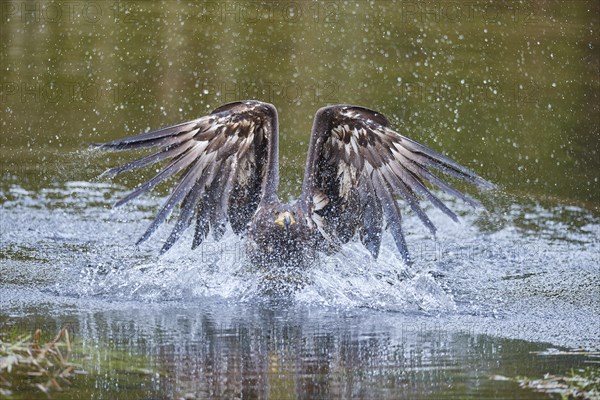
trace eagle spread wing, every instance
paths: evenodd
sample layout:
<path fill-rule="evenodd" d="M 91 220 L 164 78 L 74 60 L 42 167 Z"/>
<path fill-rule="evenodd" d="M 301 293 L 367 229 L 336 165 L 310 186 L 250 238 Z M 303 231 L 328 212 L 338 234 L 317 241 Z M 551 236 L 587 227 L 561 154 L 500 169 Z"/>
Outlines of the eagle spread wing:
<path fill-rule="evenodd" d="M 389 121 L 380 113 L 361 107 L 346 105 L 338 105 L 320 109 L 315 116 L 300 200 L 326 240 L 345 244 L 358 232 L 362 242 L 376 259 L 379 251 L 384 217 L 395 241 L 397 247 L 405 262 L 410 263 L 410 259 L 401 227 L 401 215 L 394 195 L 400 195 L 433 234 L 436 228 L 419 205 L 419 198 L 424 197 L 455 221 L 458 217 L 424 185 L 428 182 L 476 207 L 480 205 L 477 201 L 462 193 L 433 173 L 432 169 L 482 188 L 490 189 L 494 186 L 471 171 L 431 149 L 397 133 L 389 127 Z"/>
<path fill-rule="evenodd" d="M 495 186 L 471 171 L 431 149 L 393 131 L 384 115 L 359 106 L 337 105 L 320 109 L 315 115 L 301 196 L 295 207 L 299 207 L 317 236 L 316 249 L 328 250 L 336 248 L 358 234 L 362 242 L 374 257 L 378 256 L 385 221 L 405 262 L 411 262 L 401 227 L 401 214 L 395 196 L 401 196 L 426 226 L 435 234 L 435 227 L 419 205 L 420 198 L 424 197 L 455 221 L 457 217 L 425 184 L 430 183 L 476 207 L 481 204 L 455 188 L 433 172 L 437 171 L 487 190 Z M 196 225 L 192 248 L 198 247 L 211 230 L 217 240 L 222 236 L 229 222 L 236 235 L 244 232 L 261 206 L 267 210 L 277 204 L 278 172 L 278 116 L 274 105 L 257 101 L 240 101 L 221 106 L 208 115 L 185 123 L 95 146 L 102 149 L 123 150 L 158 148 L 155 152 L 107 171 L 110 176 L 164 161 L 164 168 L 117 203 L 123 204 L 152 189 L 161 182 L 179 173 L 179 180 L 155 218 L 138 243 L 146 240 L 179 204 L 180 210 L 177 221 L 161 252 L 168 250 L 195 219 Z M 304 236 L 292 240 L 308 240 Z"/>
<path fill-rule="evenodd" d="M 235 234 L 242 233 L 262 200 L 267 202 L 276 198 L 278 183 L 278 142 L 277 111 L 273 105 L 256 101 L 242 101 L 223 105 L 208 115 L 185 123 L 95 146 L 100 149 L 127 150 L 156 147 L 157 151 L 139 159 L 108 170 L 106 174 L 113 175 L 167 160 L 163 169 L 116 204 L 121 205 L 152 189 L 161 182 L 180 172 L 181 178 L 149 227 L 137 243 L 145 241 L 169 215 L 177 204 L 181 204 L 178 219 L 161 252 L 168 250 L 192 222 L 195 216 L 196 225 L 192 248 L 197 247 L 206 237 L 210 229 L 217 240 L 222 236 L 229 221 Z"/>

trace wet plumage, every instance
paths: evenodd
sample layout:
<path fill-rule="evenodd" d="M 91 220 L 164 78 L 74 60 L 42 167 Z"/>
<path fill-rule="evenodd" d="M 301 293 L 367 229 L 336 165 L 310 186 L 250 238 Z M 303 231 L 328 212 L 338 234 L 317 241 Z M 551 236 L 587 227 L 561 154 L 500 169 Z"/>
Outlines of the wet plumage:
<path fill-rule="evenodd" d="M 116 204 L 123 204 L 150 190 L 167 178 L 179 173 L 179 180 L 153 221 L 137 243 L 147 240 L 179 205 L 178 217 L 161 251 L 167 251 L 192 224 L 195 228 L 192 248 L 199 246 L 211 231 L 216 241 L 221 238 L 229 225 L 235 234 L 245 236 L 247 256 L 251 262 L 262 267 L 283 267 L 302 270 L 315 261 L 319 253 L 335 253 L 341 246 L 357 236 L 375 259 L 378 255 L 383 231 L 387 228 L 391 232 L 400 255 L 407 264 L 411 262 L 401 226 L 401 214 L 396 198 L 402 198 L 433 234 L 436 228 L 419 205 L 420 199 L 425 198 L 451 218 L 457 221 L 457 216 L 427 187 L 427 182 L 475 207 L 481 206 L 478 202 L 453 187 L 435 172 L 465 181 L 480 188 L 489 189 L 494 186 L 466 168 L 433 150 L 395 132 L 386 117 L 370 109 L 348 105 L 336 105 L 318 109 L 314 119 L 301 194 L 295 204 L 281 204 L 277 195 L 279 180 L 278 151 L 278 116 L 274 105 L 257 101 L 241 101 L 221 106 L 208 115 L 185 123 L 99 145 L 100 149 L 121 150 L 156 148 L 154 152 L 141 158 L 108 170 L 107 174 L 114 175 L 164 161 L 163 169 Z"/>

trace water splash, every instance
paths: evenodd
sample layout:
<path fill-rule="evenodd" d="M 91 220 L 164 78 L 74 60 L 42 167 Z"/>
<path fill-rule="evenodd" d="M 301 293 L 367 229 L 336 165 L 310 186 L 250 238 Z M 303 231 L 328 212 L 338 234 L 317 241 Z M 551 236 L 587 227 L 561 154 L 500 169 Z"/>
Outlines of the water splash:
<path fill-rule="evenodd" d="M 189 250 L 191 232 L 167 253 L 158 258 L 156 249 L 167 233 L 168 227 L 159 231 L 155 238 L 137 249 L 133 244 L 163 199 L 145 199 L 123 209 L 112 210 L 110 205 L 125 192 L 109 185 L 69 181 L 66 185 L 47 188 L 36 194 L 13 184 L 6 193 L 3 208 L 8 217 L 17 226 L 25 226 L 28 221 L 35 221 L 37 235 L 31 236 L 25 231 L 17 231 L 10 241 L 23 252 L 47 265 L 52 263 L 56 278 L 54 284 L 47 287 L 61 295 L 80 296 L 96 296 L 118 300 L 164 301 L 181 300 L 185 301 L 214 296 L 241 301 L 253 301 L 265 294 L 265 276 L 251 267 L 245 258 L 243 240 L 229 232 L 218 242 L 209 240 L 194 251 Z M 366 307 L 389 310 L 437 312 L 455 310 L 452 295 L 446 292 L 428 272 L 408 270 L 396 255 L 390 238 L 385 238 L 379 260 L 374 260 L 360 243 L 349 243 L 339 255 L 326 257 L 303 274 L 303 283 L 290 293 L 298 302 L 333 306 Z M 15 256 L 15 266 L 19 262 Z"/>
<path fill-rule="evenodd" d="M 451 207 L 461 216 L 462 224 L 451 223 L 440 211 L 428 210 L 431 219 L 439 228 L 437 238 L 432 238 L 414 215 L 405 212 L 404 226 L 410 251 L 416 263 L 408 269 L 396 255 L 393 240 L 386 233 L 378 261 L 373 260 L 360 243 L 354 242 L 344 246 L 343 251 L 332 257 L 325 257 L 305 273 L 297 289 L 279 296 L 305 305 L 371 309 L 428 315 L 457 315 L 484 321 L 500 320 L 520 331 L 522 324 L 552 332 L 555 338 L 575 338 L 577 343 L 588 343 L 597 327 L 589 315 L 600 315 L 599 245 L 600 219 L 592 213 L 578 207 L 558 205 L 544 206 L 532 202 L 511 203 L 487 216 L 480 215 L 458 202 L 451 202 Z M 229 231 L 219 243 L 209 240 L 194 251 L 190 251 L 191 232 L 162 257 L 158 257 L 158 248 L 169 232 L 168 226 L 158 232 L 150 241 L 139 247 L 133 245 L 149 223 L 163 199 L 147 197 L 120 209 L 112 209 L 111 205 L 126 193 L 126 189 L 100 183 L 71 182 L 32 191 L 13 183 L 0 190 L 1 215 L 4 226 L 1 251 L 0 282 L 5 287 L 43 291 L 53 296 L 126 302 L 166 302 L 201 303 L 210 297 L 248 304 L 265 300 L 265 276 L 251 267 L 244 258 L 243 242 Z M 0 301 L 18 301 L 19 295 L 10 300 L 5 295 Z M 529 329 L 528 337 L 542 334 Z M 590 321 L 582 328 L 578 321 Z"/>

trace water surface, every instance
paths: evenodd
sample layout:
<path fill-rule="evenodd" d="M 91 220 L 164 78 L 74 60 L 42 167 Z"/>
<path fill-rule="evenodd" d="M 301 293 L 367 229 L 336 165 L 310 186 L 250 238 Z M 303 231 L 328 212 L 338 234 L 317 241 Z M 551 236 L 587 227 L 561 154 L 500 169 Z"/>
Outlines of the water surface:
<path fill-rule="evenodd" d="M 37 3 L 31 12 L 23 2 L 4 2 L 1 17 L 0 167 L 0 339 L 42 328 L 50 337 L 60 326 L 68 326 L 74 334 L 75 358 L 86 372 L 56 398 L 176 398 L 190 393 L 199 398 L 547 398 L 507 381 L 490 380 L 491 375 L 539 377 L 597 364 L 597 357 L 563 353 L 573 349 L 598 349 L 600 328 L 599 99 L 598 31 L 600 12 L 598 2 L 549 3 L 543 2 L 376 2 L 272 3 L 218 2 L 135 2 Z M 416 265 L 407 269 L 396 254 L 392 239 L 386 235 L 378 262 L 358 243 L 350 243 L 339 256 L 325 257 L 306 273 L 306 286 L 284 299 L 265 295 L 262 277 L 245 262 L 241 240 L 229 232 L 220 243 L 210 241 L 191 253 L 189 234 L 162 258 L 156 254 L 169 229 L 138 248 L 134 245 L 165 198 L 169 185 L 118 210 L 110 206 L 153 171 L 119 177 L 114 182 L 97 178 L 108 167 L 135 155 L 89 152 L 88 143 L 105 141 L 198 117 L 225 102 L 250 98 L 273 102 L 280 112 L 282 181 L 281 198 L 298 196 L 314 110 L 327 104 L 355 103 L 384 112 L 400 132 L 443 152 L 501 186 L 495 193 L 471 193 L 489 208 L 489 214 L 473 210 L 458 201 L 446 199 L 462 220 L 458 225 L 426 206 L 439 230 L 435 239 L 403 205 L 405 232 Z M 44 397 L 32 388 L 21 386 L 16 398 Z"/>

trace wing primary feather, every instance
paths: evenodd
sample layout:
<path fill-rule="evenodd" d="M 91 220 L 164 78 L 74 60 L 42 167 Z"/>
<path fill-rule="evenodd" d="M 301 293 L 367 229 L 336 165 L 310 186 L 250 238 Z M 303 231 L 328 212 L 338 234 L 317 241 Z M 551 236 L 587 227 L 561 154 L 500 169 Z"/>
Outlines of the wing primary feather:
<path fill-rule="evenodd" d="M 228 221 L 227 211 L 228 209 L 230 196 L 233 188 L 234 180 L 236 176 L 238 160 L 234 159 L 231 163 L 231 167 L 228 168 L 227 177 L 226 183 L 223 189 L 220 200 L 220 205 L 216 220 L 224 230 Z"/>
<path fill-rule="evenodd" d="M 429 152 L 414 151 L 414 148 L 404 146 L 406 145 L 407 138 L 399 135 L 402 140 L 399 144 L 401 148 L 396 147 L 402 155 L 414 162 L 426 166 L 431 166 L 446 174 L 468 182 L 483 189 L 493 189 L 497 186 L 487 181 L 468 169 L 450 160 L 446 157 L 440 155 L 436 152 L 424 146 L 421 147 L 429 150 Z M 417 142 L 409 141 L 413 143 Z"/>
<path fill-rule="evenodd" d="M 393 237 L 395 241 L 398 250 L 404 262 L 408 265 L 413 265 L 410 256 L 402 230 L 401 223 L 401 215 L 397 204 L 393 198 L 383 179 L 377 170 L 372 177 L 375 190 L 377 194 L 382 200 L 383 211 L 385 215 Z"/>
<path fill-rule="evenodd" d="M 401 145 L 411 151 L 415 153 L 420 153 L 426 156 L 458 171 L 468 176 L 475 177 L 479 178 L 474 172 L 459 164 L 449 158 L 426 146 L 411 139 L 401 135 L 394 131 L 390 130 L 391 131 L 401 138 Z"/>
<path fill-rule="evenodd" d="M 148 239 L 156 230 L 159 225 L 167 219 L 173 209 L 193 188 L 197 179 L 203 171 L 202 167 L 197 165 L 192 165 L 178 185 L 174 189 L 164 204 L 147 230 L 137 242 L 138 245 Z M 203 174 L 201 180 L 201 185 L 204 185 L 204 180 L 211 174 Z"/>
<path fill-rule="evenodd" d="M 219 171 L 219 177 L 215 179 L 211 191 L 209 203 L 211 208 L 211 212 L 210 221 L 213 236 L 216 242 L 221 239 L 225 232 L 227 221 L 227 207 L 228 195 L 225 194 L 226 188 L 228 183 L 234 174 L 232 172 L 233 162 L 227 162 L 223 169 Z"/>
<path fill-rule="evenodd" d="M 359 191 L 363 208 L 363 218 L 362 216 L 363 225 L 360 231 L 361 233 L 361 241 L 369 251 L 374 259 L 377 259 L 379 253 L 381 241 L 382 221 L 382 214 L 381 205 L 375 193 L 372 182 L 363 176 L 360 183 L 360 189 Z"/>
<path fill-rule="evenodd" d="M 128 137 L 110 142 L 101 144 L 91 144 L 92 147 L 100 149 L 121 150 L 128 150 L 138 148 L 143 148 L 156 146 L 164 143 L 163 139 L 189 132 L 197 128 L 197 126 L 202 118 L 195 120 L 186 122 L 133 136 Z"/>
<path fill-rule="evenodd" d="M 207 206 L 207 196 L 205 195 L 203 201 L 199 203 L 197 208 L 196 215 L 196 224 L 192 246 L 192 250 L 194 250 L 199 246 L 200 246 L 208 234 L 210 226 L 209 224 L 210 218 L 210 207 Z"/>
<path fill-rule="evenodd" d="M 231 161 L 227 161 L 224 169 L 220 172 L 222 177 L 225 177 L 224 181 L 224 185 L 219 185 L 219 189 L 216 194 L 219 200 L 219 202 L 213 210 L 214 215 L 210 218 L 214 220 L 213 233 L 215 235 L 215 239 L 218 240 L 222 237 L 225 231 L 227 223 L 229 219 L 228 215 L 228 211 L 230 207 L 230 200 L 236 177 L 239 171 L 238 170 L 239 160 L 246 156 L 248 147 L 243 141 L 236 156 L 231 159 Z"/>
<path fill-rule="evenodd" d="M 415 178 L 420 177 L 439 187 L 445 192 L 454 196 L 466 202 L 474 207 L 481 206 L 478 202 L 459 191 L 446 182 L 442 180 L 432 173 L 426 168 L 419 165 L 401 156 L 405 160 L 401 160 L 402 167 L 406 169 L 407 173 L 411 173 Z M 445 205 L 438 197 L 434 195 L 428 190 L 425 194 L 429 201 L 442 211 L 448 216 L 456 222 L 458 222 L 458 218 L 456 214 Z"/>
<path fill-rule="evenodd" d="M 177 173 L 191 164 L 196 159 L 200 152 L 192 147 L 192 148 L 176 157 L 169 165 L 152 178 L 141 185 L 135 190 L 116 203 L 115 207 L 122 205 L 157 186 L 159 183 Z"/>
<path fill-rule="evenodd" d="M 392 162 L 391 165 L 393 172 L 415 192 L 425 196 L 433 205 L 441 210 L 453 220 L 458 223 L 458 217 L 429 190 L 418 175 L 414 173 L 403 164 L 396 162 Z"/>
<path fill-rule="evenodd" d="M 434 236 L 436 232 L 436 228 L 426 214 L 419 205 L 419 201 L 414 192 L 413 185 L 408 185 L 392 171 L 388 170 L 384 167 L 379 172 L 388 185 L 401 193 L 411 208 L 423 223 L 430 231 Z"/>
<path fill-rule="evenodd" d="M 104 172 L 101 176 L 106 176 L 113 177 L 121 173 L 153 164 L 168 158 L 172 158 L 176 157 L 190 148 L 193 144 L 188 142 L 180 145 L 172 145 L 159 151 L 116 167 L 110 169 Z"/>
<path fill-rule="evenodd" d="M 202 183 L 201 181 L 197 181 L 182 202 L 178 219 L 171 233 L 165 242 L 159 253 L 161 255 L 163 254 L 171 248 L 181 236 L 185 230 L 189 227 L 192 218 L 197 205 L 197 201 L 202 193 L 201 187 Z"/>

